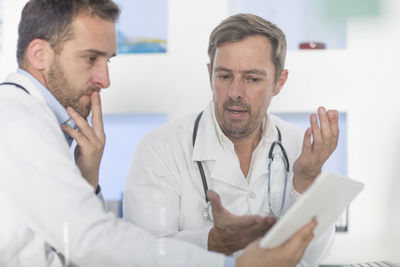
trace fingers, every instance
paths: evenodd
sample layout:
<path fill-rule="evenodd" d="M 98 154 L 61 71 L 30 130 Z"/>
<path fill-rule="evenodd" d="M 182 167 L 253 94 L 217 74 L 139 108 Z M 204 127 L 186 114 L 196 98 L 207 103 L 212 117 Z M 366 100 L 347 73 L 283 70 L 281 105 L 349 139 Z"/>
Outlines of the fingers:
<path fill-rule="evenodd" d="M 91 140 L 96 137 L 95 136 L 94 133 L 90 127 L 87 121 L 78 113 L 71 107 L 67 107 L 67 111 L 75 123 L 78 128 L 79 131 L 90 140 Z"/>
<path fill-rule="evenodd" d="M 67 111 L 68 113 L 75 123 L 79 130 L 79 131 L 76 130 L 70 127 L 63 125 L 61 125 L 63 130 L 64 131 L 80 145 L 85 145 L 89 143 L 89 139 L 86 137 L 88 132 L 90 132 L 89 130 L 90 128 L 88 124 L 85 119 L 82 118 L 80 114 L 79 114 L 71 107 L 67 107 Z"/>
<path fill-rule="evenodd" d="M 320 126 L 323 138 L 330 138 L 332 135 L 330 121 L 328 117 L 328 114 L 325 108 L 323 107 L 319 107 L 318 109 L 318 113 L 320 122 Z"/>
<path fill-rule="evenodd" d="M 317 225 L 317 221 L 314 219 L 304 226 L 290 238 L 287 242 L 283 244 L 283 249 L 288 250 L 289 250 L 291 254 L 296 256 L 297 259 L 300 259 L 304 253 L 304 252 L 314 236 L 313 232 Z"/>
<path fill-rule="evenodd" d="M 242 230 L 240 231 L 250 230 L 254 225 L 259 227 L 264 223 L 273 219 L 268 219 L 265 222 L 262 217 L 258 215 L 246 215 L 238 216 L 233 214 L 224 208 L 221 201 L 219 196 L 216 192 L 212 190 L 208 190 L 207 193 L 208 198 L 209 198 L 212 210 L 212 214 L 214 219 L 214 225 L 218 227 L 228 227 L 232 230 Z"/>
<path fill-rule="evenodd" d="M 275 224 L 277 220 L 275 217 L 269 216 L 268 217 L 264 217 L 256 218 L 256 219 L 253 224 L 250 225 L 249 224 L 247 229 L 249 233 L 254 232 L 255 234 L 260 233 L 264 234 L 267 231 Z"/>
<path fill-rule="evenodd" d="M 87 138 L 85 137 L 80 133 L 76 130 L 70 127 L 63 125 L 61 125 L 62 130 L 65 132 L 79 144 L 82 146 L 83 145 L 87 145 L 88 141 L 89 142 Z"/>
<path fill-rule="evenodd" d="M 328 112 L 328 116 L 330 124 L 332 135 L 337 138 L 339 135 L 338 117 L 338 111 L 334 110 L 329 110 Z"/>
<path fill-rule="evenodd" d="M 257 219 L 257 222 L 261 224 L 272 225 L 276 223 L 277 222 L 277 218 L 274 216 L 269 216 L 265 217 L 261 217 Z"/>
<path fill-rule="evenodd" d="M 318 125 L 318 120 L 315 114 L 310 115 L 310 120 L 312 132 L 313 140 L 312 149 L 317 151 L 317 152 L 325 148 L 334 149 L 336 146 L 339 133 L 338 120 L 338 113 L 336 110 L 332 110 L 326 111 L 325 107 L 318 107 L 318 114 L 320 125 Z"/>
<path fill-rule="evenodd" d="M 300 229 L 295 235 L 298 235 L 302 241 L 303 243 L 308 244 L 312 239 L 314 235 L 313 232 L 317 225 L 317 221 L 316 219 L 312 219 L 312 220 Z"/>
<path fill-rule="evenodd" d="M 312 150 L 312 144 L 311 140 L 312 132 L 312 128 L 308 128 L 305 133 L 303 141 L 303 146 L 302 150 L 306 152 L 311 152 Z"/>
<path fill-rule="evenodd" d="M 95 133 L 99 138 L 105 137 L 104 130 L 102 114 L 101 105 L 101 101 L 99 92 L 96 91 L 92 93 L 91 97 L 91 101 L 92 121 L 92 126 Z"/>
<path fill-rule="evenodd" d="M 67 107 L 67 111 L 75 123 L 79 131 L 72 129 L 72 131 L 67 132 L 70 136 L 76 140 L 78 144 L 83 145 L 83 140 L 87 139 L 88 143 L 92 143 L 98 146 L 104 146 L 105 142 L 105 136 L 101 114 L 101 110 L 97 109 L 101 108 L 99 103 L 97 103 L 95 108 L 96 118 L 92 118 L 92 124 L 94 121 L 96 126 L 91 127 L 87 121 L 78 113 L 71 107 Z M 97 96 L 91 96 L 95 98 Z M 62 128 L 65 129 L 65 127 Z M 74 133 L 71 132 L 74 131 Z"/>
<path fill-rule="evenodd" d="M 321 149 L 323 143 L 323 139 L 321 130 L 319 126 L 317 116 L 316 114 L 312 114 L 310 117 L 310 122 L 312 131 L 313 141 L 312 149 L 318 151 Z"/>
<path fill-rule="evenodd" d="M 258 219 L 256 224 L 254 224 L 247 229 L 248 235 L 250 235 L 253 237 L 250 239 L 254 239 L 262 237 L 265 233 L 269 231 L 276 222 L 278 220 L 274 217 L 270 216 L 267 217 Z"/>

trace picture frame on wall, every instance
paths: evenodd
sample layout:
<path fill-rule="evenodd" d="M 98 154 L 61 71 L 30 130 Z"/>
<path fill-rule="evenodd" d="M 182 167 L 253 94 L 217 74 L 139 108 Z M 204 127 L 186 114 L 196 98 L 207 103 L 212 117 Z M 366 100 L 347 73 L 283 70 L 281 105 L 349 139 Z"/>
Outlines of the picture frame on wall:
<path fill-rule="evenodd" d="M 122 12 L 116 26 L 118 38 L 118 54 L 125 54 L 160 53 L 167 53 L 167 28 L 168 22 L 167 18 L 168 10 L 168 0 L 151 0 L 147 1 L 135 0 L 115 0 Z"/>

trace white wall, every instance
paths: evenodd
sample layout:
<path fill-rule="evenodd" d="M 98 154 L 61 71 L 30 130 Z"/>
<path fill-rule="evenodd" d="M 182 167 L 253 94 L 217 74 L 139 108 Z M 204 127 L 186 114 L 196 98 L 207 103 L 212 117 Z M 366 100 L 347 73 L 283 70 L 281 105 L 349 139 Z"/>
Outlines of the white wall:
<path fill-rule="evenodd" d="M 348 50 L 306 51 L 289 51 L 287 58 L 287 67 L 290 73 L 288 82 L 281 94 L 272 102 L 271 111 L 314 111 L 320 105 L 348 112 L 348 168 L 350 176 L 365 183 L 365 189 L 350 207 L 350 228 L 349 233 L 337 235 L 332 255 L 328 258 L 326 262 L 354 262 L 384 259 L 400 262 L 400 175 L 398 166 L 400 165 L 400 122 L 398 73 L 400 69 L 400 0 L 383 0 L 385 17 L 354 20 L 348 23 Z M 105 113 L 138 112 L 167 112 L 171 120 L 189 112 L 198 111 L 205 107 L 211 97 L 206 66 L 207 60 L 206 52 L 209 33 L 227 14 L 227 0 L 216 1 L 212 0 L 195 1 L 169 0 L 169 28 L 168 53 L 164 55 L 138 55 L 120 56 L 112 60 L 110 68 L 112 84 L 111 88 L 103 92 L 103 105 Z M 5 9 L 4 50 L 0 62 L 0 78 L 4 77 L 6 73 L 15 69 L 16 65 L 14 60 L 16 36 L 16 28 L 19 17 L 19 10 L 26 0 L 5 0 Z"/>
<path fill-rule="evenodd" d="M 3 10 L 0 10 L 3 16 L 3 29 L 1 39 L 3 50 L 0 51 L 0 80 L 3 80 L 8 73 L 12 71 L 16 70 L 17 66 L 16 61 L 16 45 L 18 33 L 17 34 L 17 29 L 20 16 L 20 12 L 26 0 L 0 0 L 4 2 L 2 3 Z"/>

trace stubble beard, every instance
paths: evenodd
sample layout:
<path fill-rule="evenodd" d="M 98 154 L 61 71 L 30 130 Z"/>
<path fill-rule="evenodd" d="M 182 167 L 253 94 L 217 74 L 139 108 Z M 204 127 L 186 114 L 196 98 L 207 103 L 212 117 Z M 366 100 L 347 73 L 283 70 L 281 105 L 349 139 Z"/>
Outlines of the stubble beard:
<path fill-rule="evenodd" d="M 215 105 L 216 115 L 217 121 L 222 130 L 227 137 L 238 139 L 243 138 L 249 135 L 255 131 L 259 126 L 263 117 L 260 110 L 255 114 L 252 113 L 251 106 L 244 102 L 239 100 L 234 100 L 230 98 L 226 101 L 224 103 L 221 110 Z M 242 107 L 246 109 L 248 113 L 249 117 L 244 124 L 237 120 L 230 119 L 223 115 L 227 112 L 226 107 L 233 106 Z"/>
<path fill-rule="evenodd" d="M 90 112 L 90 105 L 86 107 L 82 106 L 79 101 L 81 95 L 75 96 L 74 97 L 74 93 L 78 91 L 72 88 L 61 67 L 57 58 L 55 58 L 49 70 L 48 75 L 48 86 L 50 91 L 56 98 L 61 104 L 64 108 L 71 107 L 79 114 L 84 118 L 87 118 Z"/>

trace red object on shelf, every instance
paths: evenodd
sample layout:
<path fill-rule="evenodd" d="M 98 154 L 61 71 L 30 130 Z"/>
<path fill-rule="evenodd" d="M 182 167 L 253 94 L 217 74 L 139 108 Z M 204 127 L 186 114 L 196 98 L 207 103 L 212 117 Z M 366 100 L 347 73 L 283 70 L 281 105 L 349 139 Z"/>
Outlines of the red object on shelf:
<path fill-rule="evenodd" d="M 325 49 L 326 47 L 325 43 L 319 42 L 303 42 L 299 44 L 299 48 L 302 49 Z"/>

